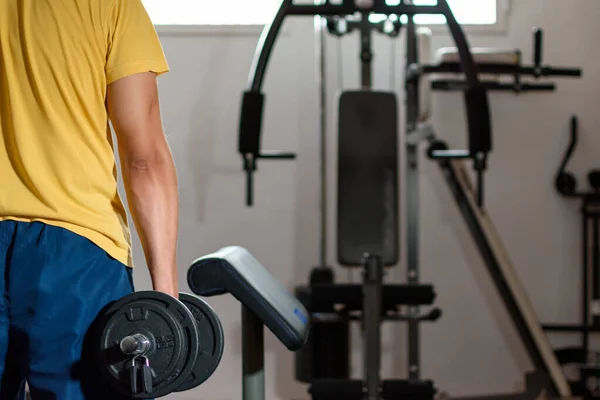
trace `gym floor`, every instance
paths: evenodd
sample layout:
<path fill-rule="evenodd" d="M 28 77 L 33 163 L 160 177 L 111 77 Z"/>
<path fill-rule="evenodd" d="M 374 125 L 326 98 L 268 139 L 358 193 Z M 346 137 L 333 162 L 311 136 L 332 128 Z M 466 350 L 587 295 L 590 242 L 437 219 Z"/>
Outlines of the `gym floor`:
<path fill-rule="evenodd" d="M 263 162 L 255 179 L 255 205 L 248 209 L 244 203 L 245 179 L 236 151 L 241 93 L 246 89 L 248 73 L 261 27 L 158 27 L 172 72 L 160 78 L 164 123 L 179 172 L 181 203 L 180 259 L 182 288 L 186 288 L 186 267 L 198 257 L 233 243 L 247 248 L 288 288 L 307 283 L 309 270 L 319 263 L 319 116 L 312 18 L 289 20 L 277 43 L 265 82 L 264 148 L 295 151 L 299 158 L 293 162 Z M 583 68 L 583 79 L 552 79 L 558 86 L 555 92 L 490 93 L 494 137 L 486 188 L 486 206 L 542 323 L 578 323 L 580 318 L 582 233 L 579 201 L 562 198 L 554 188 L 554 177 L 569 140 L 569 119 L 576 113 L 580 122 L 580 144 L 569 167 L 585 188 L 587 170 L 600 167 L 600 137 L 596 132 L 600 122 L 600 58 L 594 39 L 600 37 L 600 2 L 585 0 L 513 0 L 503 27 L 465 29 L 472 47 L 520 48 L 527 63 L 532 59 L 531 29 L 537 25 L 545 30 L 544 60 L 547 64 Z M 423 147 L 420 170 L 420 255 L 421 281 L 434 284 L 443 316 L 438 322 L 421 326 L 422 377 L 433 379 L 442 390 L 458 396 L 511 391 L 523 388 L 523 376 L 532 366 L 437 166 L 425 157 Z M 336 171 L 335 103 L 340 89 L 357 89 L 360 80 L 357 34 L 343 39 L 327 38 L 328 103 L 329 107 L 328 160 L 328 262 L 335 267 Z M 209 381 L 192 391 L 170 395 L 169 399 L 233 400 L 241 398 L 240 304 L 227 296 L 208 300 L 220 316 L 225 329 L 225 352 L 221 365 Z M 268 333 L 266 337 L 266 399 L 307 399 L 306 386 L 294 380 L 294 356 Z M 458 93 L 435 93 L 431 120 L 439 136 L 456 147 L 466 146 L 464 101 Z M 374 83 L 377 90 L 394 91 L 403 99 L 404 40 L 398 40 L 395 54 L 391 52 L 391 39 L 378 36 L 374 42 Z M 404 324 L 386 324 L 383 329 L 382 375 L 404 377 L 407 373 L 407 332 Z M 353 374 L 361 376 L 360 334 L 354 330 Z M 406 280 L 406 248 L 402 245 L 402 263 L 387 276 L 398 283 Z M 446 29 L 434 30 L 433 49 L 453 45 Z M 553 333 L 549 337 L 554 346 L 578 344 L 575 335 Z M 148 273 L 140 266 L 134 274 L 138 291 L 151 288 Z M 338 279 L 361 280 L 360 273 L 339 269 Z M 139 266 L 145 265 L 143 255 L 136 235 L 134 256 Z M 401 214 L 402 227 L 407 219 Z"/>

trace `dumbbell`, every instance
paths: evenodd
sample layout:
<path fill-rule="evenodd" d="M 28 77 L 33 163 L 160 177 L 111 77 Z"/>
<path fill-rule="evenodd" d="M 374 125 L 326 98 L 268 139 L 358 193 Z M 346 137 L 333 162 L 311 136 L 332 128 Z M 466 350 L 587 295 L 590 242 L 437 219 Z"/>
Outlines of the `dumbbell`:
<path fill-rule="evenodd" d="M 197 387 L 208 379 L 218 367 L 223 353 L 224 343 L 223 329 L 220 320 L 208 303 L 194 295 L 181 293 L 178 300 L 163 293 L 153 291 L 135 292 L 124 297 L 112 305 L 99 317 L 98 330 L 96 334 L 98 363 L 102 374 L 111 386 L 120 393 L 135 399 L 158 398 L 174 392 L 181 392 Z"/>

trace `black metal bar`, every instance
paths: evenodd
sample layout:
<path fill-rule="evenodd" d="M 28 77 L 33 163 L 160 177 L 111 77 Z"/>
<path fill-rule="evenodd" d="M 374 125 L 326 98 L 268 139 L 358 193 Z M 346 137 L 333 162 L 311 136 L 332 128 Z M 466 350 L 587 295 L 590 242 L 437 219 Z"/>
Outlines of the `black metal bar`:
<path fill-rule="evenodd" d="M 513 75 L 515 85 L 517 85 L 521 86 L 522 80 L 522 76 L 518 74 L 514 74 L 516 75 Z M 519 50 L 517 50 L 515 54 L 517 55 L 517 61 L 518 65 L 522 65 L 522 52 Z"/>
<path fill-rule="evenodd" d="M 419 215 L 420 211 L 419 190 L 419 143 L 409 143 L 406 150 L 406 180 L 407 236 L 407 284 L 412 285 L 418 285 L 420 280 L 419 259 Z M 418 380 L 420 376 L 420 329 L 419 322 L 413 319 L 407 322 L 408 338 L 407 344 L 408 350 L 408 367 L 409 379 Z M 406 130 L 409 135 L 417 129 L 419 111 L 419 79 L 406 79 Z M 410 76 L 411 71 L 419 64 L 416 26 L 413 17 L 409 15 L 406 27 L 407 40 L 406 51 L 406 77 Z M 411 306 L 408 310 L 409 316 L 414 317 L 418 316 L 420 309 L 416 306 Z"/>
<path fill-rule="evenodd" d="M 593 255 L 591 269 L 592 291 L 592 321 L 593 325 L 600 325 L 600 310 L 598 309 L 600 305 L 600 270 L 599 272 L 600 264 L 600 225 L 599 227 L 600 222 L 597 216 L 593 216 L 592 219 L 593 232 L 592 239 L 592 253 Z"/>
<path fill-rule="evenodd" d="M 246 169 L 246 202 L 247 206 L 252 206 L 254 203 L 254 198 L 253 193 L 254 187 L 253 170 L 251 169 Z"/>
<path fill-rule="evenodd" d="M 577 69 L 564 68 L 544 67 L 538 68 L 531 66 L 527 66 L 503 64 L 479 63 L 477 65 L 479 73 L 485 74 L 508 75 L 549 76 L 578 77 L 582 77 L 582 69 Z M 458 63 L 444 63 L 437 65 L 423 65 L 421 71 L 426 74 L 445 73 L 451 73 L 455 74 L 464 72 L 462 68 Z"/>
<path fill-rule="evenodd" d="M 588 332 L 590 320 L 589 317 L 589 284 L 588 280 L 589 274 L 589 220 L 585 213 L 587 206 L 587 200 L 583 207 L 583 254 L 582 287 L 582 307 L 583 313 L 582 318 L 582 322 L 584 329 L 582 337 L 584 353 L 587 355 L 589 351 L 589 336 Z"/>
<path fill-rule="evenodd" d="M 541 83 L 537 84 L 527 83 L 505 83 L 489 81 L 482 81 L 482 85 L 486 90 L 493 91 L 511 91 L 516 93 L 536 91 L 556 91 L 556 85 L 552 83 Z M 433 80 L 431 83 L 432 90 L 437 91 L 464 91 L 469 85 L 463 80 L 443 79 L 445 80 Z"/>
<path fill-rule="evenodd" d="M 418 117 L 420 112 L 419 107 L 419 79 L 407 79 L 406 85 L 407 95 L 406 107 L 407 109 L 407 128 L 409 132 L 414 130 L 418 121 Z M 410 75 L 410 71 L 419 64 L 418 55 L 416 25 L 412 17 L 409 17 L 406 27 L 407 40 L 406 59 L 407 76 Z"/>
<path fill-rule="evenodd" d="M 539 28 L 535 28 L 534 31 L 534 66 L 537 68 L 542 67 L 542 62 L 543 40 L 543 31 Z"/>
<path fill-rule="evenodd" d="M 384 269 L 383 262 L 380 256 L 373 256 L 369 255 L 364 259 L 363 274 L 364 278 L 363 285 L 363 333 L 364 349 L 363 360 L 366 395 L 366 400 L 380 400 L 380 394 L 381 342 L 382 298 L 382 285 Z"/>
<path fill-rule="evenodd" d="M 545 324 L 541 326 L 545 331 L 562 332 L 568 332 L 575 333 L 579 332 L 581 333 L 600 332 L 600 326 L 589 326 L 574 324 Z"/>
<path fill-rule="evenodd" d="M 541 371 L 551 377 L 550 372 L 546 364 L 532 332 L 530 331 L 525 318 L 506 280 L 498 259 L 497 259 L 474 209 L 468 199 L 468 195 L 459 181 L 454 169 L 449 161 L 438 161 L 447 183 L 453 195 L 484 261 L 508 312 L 519 333 L 526 350 L 537 370 Z M 559 391 L 554 381 L 551 381 L 551 390 L 553 395 L 559 395 Z"/>
<path fill-rule="evenodd" d="M 542 76 L 575 77 L 582 77 L 582 70 L 580 69 L 563 68 L 549 67 L 541 67 L 539 75 Z M 524 75 L 536 75 L 536 67 L 522 67 L 521 74 Z"/>
<path fill-rule="evenodd" d="M 261 90 L 268 63 L 276 40 L 279 34 L 282 25 L 290 7 L 292 6 L 292 0 L 283 0 L 279 9 L 273 21 L 269 25 L 265 26 L 257 47 L 250 71 L 249 85 L 252 91 L 256 92 L 260 92 Z"/>
<path fill-rule="evenodd" d="M 584 193 L 584 198 L 586 198 L 587 199 L 588 209 L 585 210 L 585 215 L 590 218 L 596 217 L 600 217 L 600 210 L 596 208 L 590 210 L 589 208 L 591 205 L 590 203 L 596 202 L 598 200 L 594 200 L 590 199 L 590 194 L 588 193 Z"/>
<path fill-rule="evenodd" d="M 476 173 L 477 179 L 477 204 L 480 208 L 483 207 L 484 203 L 484 197 L 485 193 L 484 188 L 484 171 L 479 169 Z"/>
<path fill-rule="evenodd" d="M 284 152 L 276 150 L 261 150 L 261 152 L 258 156 L 257 158 L 259 159 L 272 160 L 292 160 L 296 159 L 296 154 L 294 153 Z"/>
<path fill-rule="evenodd" d="M 359 12 L 366 11 L 355 6 L 339 5 L 327 4 L 321 5 L 299 4 L 292 4 L 288 10 L 288 15 L 303 16 L 312 16 L 316 15 L 329 16 L 340 15 L 338 16 L 350 15 Z M 427 14 L 431 15 L 440 14 L 445 15 L 447 9 L 439 4 L 436 6 L 418 6 L 402 4 L 398 5 L 389 5 L 377 3 L 367 11 L 378 14 L 393 15 L 401 15 L 405 14 L 409 16 L 421 14 Z M 439 3 L 445 2 L 445 0 L 440 0 Z"/>
<path fill-rule="evenodd" d="M 360 28 L 361 48 L 360 58 L 361 60 L 361 84 L 362 88 L 367 90 L 371 89 L 372 83 L 372 64 L 373 54 L 372 50 L 371 29 L 372 29 L 368 14 L 361 14 Z"/>

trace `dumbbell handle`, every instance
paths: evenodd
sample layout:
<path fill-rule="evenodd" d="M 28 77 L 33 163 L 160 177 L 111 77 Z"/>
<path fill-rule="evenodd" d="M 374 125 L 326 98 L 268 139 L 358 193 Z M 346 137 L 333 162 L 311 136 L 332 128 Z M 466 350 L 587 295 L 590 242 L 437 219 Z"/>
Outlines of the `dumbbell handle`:
<path fill-rule="evenodd" d="M 141 334 L 133 334 L 135 335 L 128 336 L 122 339 L 120 343 L 120 348 L 123 353 L 129 355 L 142 355 L 147 353 L 150 349 L 150 343 L 149 339 L 145 336 Z"/>

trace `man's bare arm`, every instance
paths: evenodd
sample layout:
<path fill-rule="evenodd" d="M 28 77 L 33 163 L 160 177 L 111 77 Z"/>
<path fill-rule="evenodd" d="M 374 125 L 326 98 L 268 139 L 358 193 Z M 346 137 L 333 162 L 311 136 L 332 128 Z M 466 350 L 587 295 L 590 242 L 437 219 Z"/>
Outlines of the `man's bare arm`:
<path fill-rule="evenodd" d="M 163 129 L 160 110 L 156 75 L 150 72 L 130 76 L 119 80 L 109 85 L 107 97 L 108 112 L 117 136 L 122 171 L 129 207 L 144 250 L 154 289 L 178 297 L 178 279 L 176 254 L 179 210 L 178 199 L 178 182 L 174 162 Z"/>

